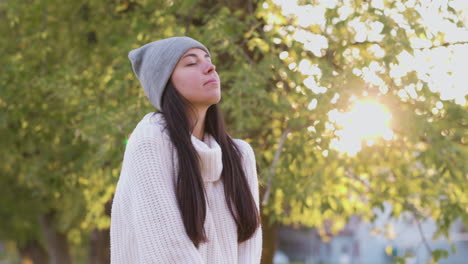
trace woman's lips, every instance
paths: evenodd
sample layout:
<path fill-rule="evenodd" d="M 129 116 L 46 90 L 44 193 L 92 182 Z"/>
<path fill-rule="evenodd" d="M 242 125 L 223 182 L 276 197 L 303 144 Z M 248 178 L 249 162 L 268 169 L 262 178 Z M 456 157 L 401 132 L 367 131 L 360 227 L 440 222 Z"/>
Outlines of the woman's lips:
<path fill-rule="evenodd" d="M 212 79 L 208 80 L 208 81 L 204 83 L 204 85 L 216 83 L 217 85 L 218 81 L 217 79 Z"/>

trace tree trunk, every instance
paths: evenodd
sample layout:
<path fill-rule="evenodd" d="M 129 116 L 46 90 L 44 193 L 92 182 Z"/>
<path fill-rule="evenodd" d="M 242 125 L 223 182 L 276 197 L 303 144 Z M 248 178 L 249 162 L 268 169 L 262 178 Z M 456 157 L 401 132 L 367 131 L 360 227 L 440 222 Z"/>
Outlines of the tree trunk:
<path fill-rule="evenodd" d="M 278 223 L 275 222 L 271 224 L 268 223 L 268 216 L 267 216 L 262 213 L 262 220 L 263 242 L 263 246 L 261 264 L 272 264 L 273 262 L 274 255 L 276 251 L 277 245 L 277 237 Z"/>
<path fill-rule="evenodd" d="M 17 247 L 20 254 L 21 259 L 21 263 L 47 264 L 48 263 L 48 257 L 47 252 L 43 247 L 37 240 L 32 240 L 34 241 L 28 241 L 25 245 Z"/>
<path fill-rule="evenodd" d="M 89 255 L 89 264 L 97 264 L 110 263 L 110 234 L 109 229 L 102 230 L 94 229 L 91 234 L 90 242 Z"/>
<path fill-rule="evenodd" d="M 66 235 L 54 229 L 54 212 L 50 212 L 40 217 L 40 224 L 42 232 L 46 242 L 51 264 L 67 264 L 72 263 L 69 251 L 68 241 Z"/>
<path fill-rule="evenodd" d="M 89 264 L 97 264 L 110 263 L 110 230 L 108 229 L 103 230 L 93 229 L 90 240 L 89 257 L 88 255 Z M 110 216 L 111 211 L 112 199 L 106 203 L 105 207 L 105 211 L 106 215 Z"/>
<path fill-rule="evenodd" d="M 272 264 L 275 252 L 276 252 L 277 244 L 278 223 L 274 222 L 270 224 L 270 220 L 268 215 L 261 210 L 262 225 L 263 239 L 263 244 L 261 264 Z M 265 192 L 265 186 L 260 186 L 260 204 Z"/>

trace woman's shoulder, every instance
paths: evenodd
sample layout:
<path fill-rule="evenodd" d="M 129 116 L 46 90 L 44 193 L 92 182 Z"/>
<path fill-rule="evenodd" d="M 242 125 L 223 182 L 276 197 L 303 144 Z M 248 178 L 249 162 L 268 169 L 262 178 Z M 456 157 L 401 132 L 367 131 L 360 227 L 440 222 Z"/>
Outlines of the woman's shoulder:
<path fill-rule="evenodd" d="M 241 153 L 242 157 L 243 164 L 247 178 L 250 184 L 256 184 L 257 180 L 256 158 L 252 147 L 251 146 L 247 141 L 239 139 L 233 139 L 234 142 L 238 148 Z"/>
<path fill-rule="evenodd" d="M 129 136 L 128 144 L 133 144 L 144 141 L 148 141 L 161 142 L 169 140 L 169 136 L 166 127 L 164 118 L 161 113 L 154 112 L 150 112 L 145 115 L 139 122 L 131 133 L 130 138 Z"/>
<path fill-rule="evenodd" d="M 250 144 L 246 141 L 241 139 L 233 139 L 234 142 L 239 150 L 241 151 L 242 155 L 247 156 L 244 158 L 254 159 L 255 157 L 254 151 Z"/>

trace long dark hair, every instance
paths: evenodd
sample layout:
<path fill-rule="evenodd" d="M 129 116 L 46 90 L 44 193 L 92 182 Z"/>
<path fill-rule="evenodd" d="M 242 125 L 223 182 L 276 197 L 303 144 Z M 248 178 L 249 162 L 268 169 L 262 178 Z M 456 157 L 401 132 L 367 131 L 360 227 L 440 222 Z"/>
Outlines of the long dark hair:
<path fill-rule="evenodd" d="M 204 225 L 206 213 L 206 204 L 204 188 L 198 160 L 198 155 L 191 141 L 191 130 L 187 112 L 192 110 L 190 104 L 175 88 L 169 80 L 163 94 L 161 108 L 171 140 L 177 152 L 179 167 L 176 184 L 176 195 L 186 232 L 189 237 L 197 248 L 200 244 L 207 241 Z M 224 191 L 228 207 L 237 226 L 238 244 L 251 238 L 260 224 L 260 215 L 249 187 L 247 179 L 243 169 L 241 152 L 226 131 L 220 110 L 216 103 L 207 110 L 205 121 L 205 132 L 211 134 L 221 148 L 223 166 L 221 177 L 224 187 Z"/>

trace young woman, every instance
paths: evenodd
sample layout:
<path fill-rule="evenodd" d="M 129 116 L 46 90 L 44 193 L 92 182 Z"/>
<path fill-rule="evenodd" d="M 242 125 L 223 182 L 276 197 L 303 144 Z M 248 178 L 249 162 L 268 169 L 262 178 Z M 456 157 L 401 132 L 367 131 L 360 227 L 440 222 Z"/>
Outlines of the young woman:
<path fill-rule="evenodd" d="M 259 194 L 254 152 L 247 142 L 230 137 L 226 131 L 218 105 L 221 98 L 220 80 L 207 48 L 197 41 L 188 37 L 174 37 L 149 43 L 129 52 L 129 57 L 133 69 L 151 103 L 160 111 L 146 114 L 133 131 L 126 146 L 122 167 L 113 202 L 111 220 L 111 262 L 116 264 L 159 263 L 178 263 L 215 264 L 228 263 L 253 264 L 260 263 L 262 244 L 262 233 L 259 210 Z"/>

